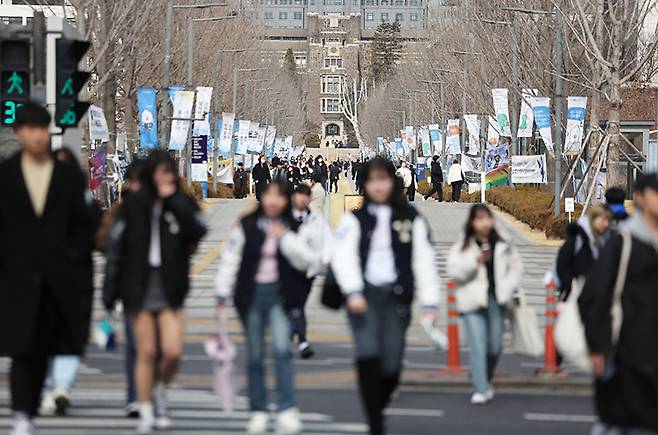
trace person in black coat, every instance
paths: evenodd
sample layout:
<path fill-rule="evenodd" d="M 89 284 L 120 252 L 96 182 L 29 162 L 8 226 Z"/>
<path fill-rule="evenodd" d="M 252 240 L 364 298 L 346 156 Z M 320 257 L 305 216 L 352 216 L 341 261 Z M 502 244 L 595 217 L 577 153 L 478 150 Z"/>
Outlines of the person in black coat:
<path fill-rule="evenodd" d="M 34 103 L 26 103 L 17 110 L 14 131 L 23 149 L 0 165 L 0 329 L 0 356 L 10 356 L 12 361 L 9 377 L 12 407 L 14 415 L 13 433 L 36 433 L 32 420 L 38 410 L 41 392 L 48 366 L 49 357 L 55 355 L 81 355 L 87 343 L 93 291 L 90 255 L 93 245 L 94 221 L 85 202 L 85 187 L 80 170 L 68 163 L 55 159 L 49 149 L 49 126 L 51 119 L 46 109 Z"/>
<path fill-rule="evenodd" d="M 443 182 L 444 178 L 439 156 L 436 155 L 432 158 L 430 175 L 431 177 L 432 189 L 425 195 L 425 199 L 427 199 L 436 193 L 438 197 L 438 201 L 443 202 Z"/>
<path fill-rule="evenodd" d="M 260 197 L 262 192 L 267 184 L 271 181 L 271 176 L 269 167 L 265 156 L 261 156 L 258 163 L 253 167 L 252 172 L 252 178 L 255 184 L 255 191 L 257 200 L 260 201 Z"/>
<path fill-rule="evenodd" d="M 325 190 L 328 191 L 328 184 L 329 174 L 327 165 L 324 161 L 323 157 L 321 155 L 317 155 L 315 162 L 314 172 L 320 174 L 322 185 Z"/>
<path fill-rule="evenodd" d="M 633 433 L 634 428 L 652 433 L 658 432 L 658 342 L 655 337 L 658 330 L 658 293 L 656 284 L 658 280 L 658 174 L 654 173 L 641 177 L 636 187 L 636 212 L 620 230 L 630 232 L 631 252 L 621 301 L 622 315 L 618 341 L 614 341 L 613 320 L 611 315 L 614 288 L 618 273 L 624 239 L 623 234 L 616 234 L 604 248 L 599 259 L 590 271 L 578 302 L 588 344 L 593 371 L 596 378 L 596 407 L 601 423 L 592 433 L 609 434 Z"/>
<path fill-rule="evenodd" d="M 244 168 L 244 164 L 241 162 L 239 162 L 233 177 L 233 181 L 234 183 L 233 188 L 234 198 L 239 199 L 245 198 L 247 195 L 247 187 L 248 177 L 246 172 Z"/>
<path fill-rule="evenodd" d="M 340 176 L 341 171 L 341 167 L 340 163 L 336 161 L 331 164 L 329 168 L 330 178 L 330 184 L 329 193 L 333 192 L 338 193 L 338 183 Z"/>
<path fill-rule="evenodd" d="M 110 235 L 103 300 L 106 309 L 111 312 L 117 300 L 122 300 L 125 312 L 131 319 L 137 346 L 136 380 L 140 412 L 139 433 L 149 433 L 155 428 L 165 429 L 171 425 L 166 408 L 165 390 L 176 374 L 182 351 L 184 331 L 183 305 L 189 289 L 189 270 L 190 258 L 200 240 L 206 234 L 206 227 L 200 209 L 192 198 L 180 190 L 174 161 L 166 151 L 157 150 L 151 152 L 145 163 L 143 186 L 139 192 L 126 198 L 119 211 Z M 154 394 L 155 364 L 158 347 L 160 351 L 160 361 L 157 379 L 159 381 Z M 157 420 L 152 405 L 155 394 L 158 405 Z"/>

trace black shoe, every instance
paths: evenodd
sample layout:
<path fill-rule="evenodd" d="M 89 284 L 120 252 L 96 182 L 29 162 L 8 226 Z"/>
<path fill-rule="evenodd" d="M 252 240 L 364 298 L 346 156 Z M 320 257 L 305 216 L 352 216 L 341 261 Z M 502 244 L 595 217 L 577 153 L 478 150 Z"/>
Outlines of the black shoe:
<path fill-rule="evenodd" d="M 304 342 L 299 345 L 300 355 L 301 359 L 308 359 L 312 358 L 315 354 L 314 350 L 312 348 L 307 342 Z"/>
<path fill-rule="evenodd" d="M 55 414 L 59 416 L 63 416 L 67 415 L 67 412 L 71 404 L 70 399 L 67 392 L 63 390 L 53 392 L 53 398 L 55 405 Z"/>
<path fill-rule="evenodd" d="M 132 402 L 128 404 L 127 405 L 125 409 L 125 416 L 128 418 L 137 418 L 140 416 L 139 409 L 139 404 L 136 402 Z"/>

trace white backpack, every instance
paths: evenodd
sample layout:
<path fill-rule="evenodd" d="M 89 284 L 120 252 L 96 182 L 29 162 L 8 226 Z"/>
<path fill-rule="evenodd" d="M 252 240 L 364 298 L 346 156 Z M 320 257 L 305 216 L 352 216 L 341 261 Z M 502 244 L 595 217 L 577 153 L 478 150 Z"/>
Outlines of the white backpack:
<path fill-rule="evenodd" d="M 578 306 L 578 299 L 586 281 L 582 277 L 573 281 L 572 290 L 555 323 L 554 336 L 557 348 L 560 353 L 567 361 L 586 373 L 591 373 L 591 365 L 589 359 L 589 351 L 586 340 L 584 328 Z M 623 313 L 621 300 L 626 279 L 631 252 L 632 240 L 630 232 L 624 227 L 620 232 L 623 240 L 618 272 L 613 294 L 613 301 L 611 311 L 612 323 L 612 339 L 613 345 L 617 344 L 623 318 Z"/>

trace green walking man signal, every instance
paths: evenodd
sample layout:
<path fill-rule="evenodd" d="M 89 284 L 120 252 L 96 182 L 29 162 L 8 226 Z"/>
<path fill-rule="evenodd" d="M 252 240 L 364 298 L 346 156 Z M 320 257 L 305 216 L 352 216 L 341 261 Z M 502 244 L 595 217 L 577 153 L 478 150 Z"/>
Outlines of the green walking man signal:
<path fill-rule="evenodd" d="M 74 96 L 75 93 L 73 87 L 73 80 L 72 78 L 68 78 L 65 83 L 60 92 L 60 95 L 65 96 Z"/>
<path fill-rule="evenodd" d="M 11 126 L 15 123 L 16 109 L 26 102 L 30 100 L 31 50 L 30 51 L 31 44 L 29 39 L 22 39 L 18 37 L 13 37 L 5 39 L 0 39 L 0 125 Z"/>
<path fill-rule="evenodd" d="M 16 91 L 18 95 L 23 95 L 25 92 L 23 86 L 23 79 L 18 72 L 14 71 L 9 78 L 8 81 L 9 89 L 8 87 L 7 94 L 12 96 Z"/>

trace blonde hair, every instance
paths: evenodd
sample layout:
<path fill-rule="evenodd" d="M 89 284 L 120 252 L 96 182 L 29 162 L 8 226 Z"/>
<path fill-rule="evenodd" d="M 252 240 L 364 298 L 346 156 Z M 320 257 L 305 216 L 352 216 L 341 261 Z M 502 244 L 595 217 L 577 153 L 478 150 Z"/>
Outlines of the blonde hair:
<path fill-rule="evenodd" d="M 598 234 L 594 228 L 594 221 L 600 217 L 604 217 L 608 219 L 612 219 L 612 214 L 608 209 L 604 207 L 599 205 L 595 205 L 589 209 L 587 214 L 590 227 L 592 235 L 597 246 L 602 246 L 601 234 Z"/>

